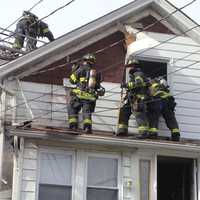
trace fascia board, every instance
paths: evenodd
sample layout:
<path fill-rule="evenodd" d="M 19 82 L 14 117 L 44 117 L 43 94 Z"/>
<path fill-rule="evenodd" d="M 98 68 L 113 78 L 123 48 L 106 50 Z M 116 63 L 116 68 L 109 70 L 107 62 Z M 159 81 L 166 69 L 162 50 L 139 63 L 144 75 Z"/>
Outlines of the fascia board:
<path fill-rule="evenodd" d="M 10 130 L 10 134 L 12 135 L 16 135 L 20 137 L 35 139 L 46 140 L 51 140 L 59 142 L 60 141 L 68 143 L 77 144 L 82 144 L 101 145 L 114 146 L 118 147 L 135 148 L 145 149 L 158 150 L 162 149 L 180 151 L 191 152 L 196 153 L 200 153 L 200 146 L 196 144 L 184 144 L 176 142 L 153 141 L 145 140 L 125 139 L 109 137 L 89 135 L 85 135 L 73 136 L 65 134 L 49 134 L 43 131 L 39 131 L 19 130 Z"/>
<path fill-rule="evenodd" d="M 6 76 L 10 75 L 17 70 L 18 70 L 27 66 L 27 71 L 29 68 L 28 66 L 32 66 L 36 63 L 40 62 L 44 59 L 48 59 L 49 56 L 53 56 L 56 52 L 60 52 L 64 49 L 68 48 L 73 45 L 79 41 L 84 39 L 84 37 L 88 37 L 90 35 L 94 34 L 100 30 L 100 29 L 105 28 L 117 23 L 117 22 L 125 20 L 129 16 L 134 13 L 143 9 L 151 3 L 154 1 L 152 0 L 143 0 L 142 2 L 140 1 L 135 2 L 129 4 L 98 19 L 77 29 L 71 32 L 40 48 L 23 56 L 0 67 L 0 78 L 2 79 Z"/>
<path fill-rule="evenodd" d="M 193 27 L 198 26 L 198 24 L 184 13 L 185 12 L 179 11 L 177 11 L 168 18 L 165 20 L 170 24 L 175 27 L 181 32 L 183 33 L 189 29 Z M 154 0 L 156 1 L 152 4 L 152 8 L 156 11 L 162 16 L 164 17 L 173 12 L 177 10 L 177 8 L 172 4 L 166 0 Z M 200 28 L 196 28 L 186 33 L 185 35 L 187 35 L 193 39 L 195 41 L 199 43 L 200 41 L 200 36 L 199 32 Z"/>

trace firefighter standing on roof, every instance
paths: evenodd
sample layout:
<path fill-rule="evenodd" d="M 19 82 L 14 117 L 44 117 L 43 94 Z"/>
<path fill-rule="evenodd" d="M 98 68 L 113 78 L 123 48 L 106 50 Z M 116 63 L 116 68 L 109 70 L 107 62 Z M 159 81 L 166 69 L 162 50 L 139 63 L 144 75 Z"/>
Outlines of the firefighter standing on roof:
<path fill-rule="evenodd" d="M 24 11 L 23 14 L 22 18 L 18 21 L 15 32 L 15 40 L 13 46 L 13 48 L 19 49 L 23 48 L 25 36 L 27 40 L 26 50 L 29 51 L 35 49 L 36 49 L 37 40 L 36 40 L 37 37 L 46 37 L 50 40 L 48 41 L 53 41 L 54 39 L 54 37 L 52 33 L 49 29 L 47 24 L 42 21 L 38 20 L 38 17 L 32 13 L 28 11 Z M 30 37 L 31 37 L 33 38 L 29 38 Z M 33 39 L 34 38 L 35 38 L 35 40 Z"/>
<path fill-rule="evenodd" d="M 71 83 L 76 85 L 76 88 L 71 90 L 71 99 L 68 108 L 68 112 L 69 128 L 75 130 L 78 128 L 78 114 L 81 109 L 82 109 L 83 119 L 83 128 L 85 132 L 90 133 L 91 133 L 92 129 L 92 121 L 91 116 L 95 109 L 96 101 L 97 97 L 99 96 L 103 96 L 105 92 L 105 89 L 100 85 L 101 79 L 99 75 L 94 68 L 95 60 L 95 56 L 92 54 L 88 54 L 84 56 L 83 55 L 83 60 L 80 64 L 72 66 L 72 73 L 70 76 L 70 81 Z"/>
<path fill-rule="evenodd" d="M 151 99 L 148 104 L 148 108 L 149 128 L 150 126 L 149 131 L 152 136 L 157 137 L 158 129 L 158 124 L 160 115 L 162 115 L 165 121 L 168 128 L 170 129 L 171 133 L 171 139 L 174 141 L 179 141 L 180 139 L 180 133 L 177 121 L 175 115 L 175 107 L 176 105 L 174 97 L 170 94 L 169 88 L 165 79 L 161 78 L 156 78 L 151 81 L 151 83 L 149 89 L 150 91 Z"/>
<path fill-rule="evenodd" d="M 133 59 L 129 59 L 126 67 L 130 66 L 132 67 L 129 72 L 129 75 L 130 79 L 127 84 L 122 84 L 122 87 L 125 87 L 127 91 L 127 94 L 125 98 L 125 104 L 120 108 L 119 121 L 117 133 L 117 135 L 126 135 L 128 131 L 128 122 L 131 114 L 133 113 L 135 116 L 138 128 L 138 132 L 141 134 L 137 137 L 140 138 L 147 138 L 148 136 L 148 122 L 146 109 L 146 105 L 145 101 L 147 100 L 148 96 L 148 88 L 146 82 L 146 78 L 144 74 L 140 69 L 138 61 Z"/>

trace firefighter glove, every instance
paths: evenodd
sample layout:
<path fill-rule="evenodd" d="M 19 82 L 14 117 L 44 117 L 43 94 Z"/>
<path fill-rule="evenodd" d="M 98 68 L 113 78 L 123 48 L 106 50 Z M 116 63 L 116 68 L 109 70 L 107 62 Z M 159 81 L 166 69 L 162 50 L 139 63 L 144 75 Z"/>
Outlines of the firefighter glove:
<path fill-rule="evenodd" d="M 97 92 L 98 96 L 104 96 L 105 92 L 105 88 L 102 87 L 98 89 Z"/>

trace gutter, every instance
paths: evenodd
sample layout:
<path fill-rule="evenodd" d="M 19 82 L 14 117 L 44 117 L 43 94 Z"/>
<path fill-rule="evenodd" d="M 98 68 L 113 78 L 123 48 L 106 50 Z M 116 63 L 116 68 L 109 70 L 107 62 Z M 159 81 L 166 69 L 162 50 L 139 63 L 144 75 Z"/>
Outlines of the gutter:
<path fill-rule="evenodd" d="M 10 130 L 10 134 L 12 135 L 16 135 L 20 137 L 35 139 L 52 140 L 57 141 L 61 141 L 69 143 L 80 144 L 102 145 L 120 147 L 138 148 L 149 149 L 159 150 L 162 149 L 171 150 L 186 151 L 191 152 L 200 153 L 200 145 L 192 143 L 187 142 L 176 142 L 161 140 L 143 140 L 133 139 L 133 137 L 123 138 L 118 138 L 113 136 L 109 136 L 89 135 L 75 135 L 64 133 L 59 133 L 55 131 L 54 133 L 49 133 L 46 131 L 42 131 L 36 130 L 38 131 L 26 130 L 21 130 L 13 129 L 15 130 Z"/>

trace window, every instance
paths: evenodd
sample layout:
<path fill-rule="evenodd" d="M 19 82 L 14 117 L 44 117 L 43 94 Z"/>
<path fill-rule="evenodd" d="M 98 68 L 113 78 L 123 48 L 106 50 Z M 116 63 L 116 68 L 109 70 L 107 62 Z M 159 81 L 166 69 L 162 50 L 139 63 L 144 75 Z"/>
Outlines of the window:
<path fill-rule="evenodd" d="M 140 199 L 143 200 L 149 200 L 150 193 L 149 189 L 150 183 L 150 161 L 148 160 L 140 160 L 139 164 L 140 178 Z"/>
<path fill-rule="evenodd" d="M 167 78 L 167 63 L 155 62 L 140 60 L 139 61 L 139 62 L 141 69 L 147 77 L 153 78 L 161 76 L 165 76 L 166 80 Z"/>
<path fill-rule="evenodd" d="M 162 76 L 167 80 L 168 76 L 167 78 L 167 63 L 165 62 L 157 62 L 142 60 L 138 60 L 139 62 L 140 67 L 142 72 L 144 73 L 146 77 L 150 78 L 154 78 L 157 77 Z M 128 76 L 129 68 L 127 68 L 126 73 L 126 79 L 128 82 L 129 78 L 129 74 Z"/>
<path fill-rule="evenodd" d="M 117 200 L 118 198 L 118 159 L 114 158 L 91 157 L 88 157 L 87 179 L 87 200 Z"/>
<path fill-rule="evenodd" d="M 46 152 L 40 154 L 40 169 L 39 190 L 39 200 L 71 200 L 72 194 L 72 155 L 67 154 L 51 153 L 46 153 Z"/>

